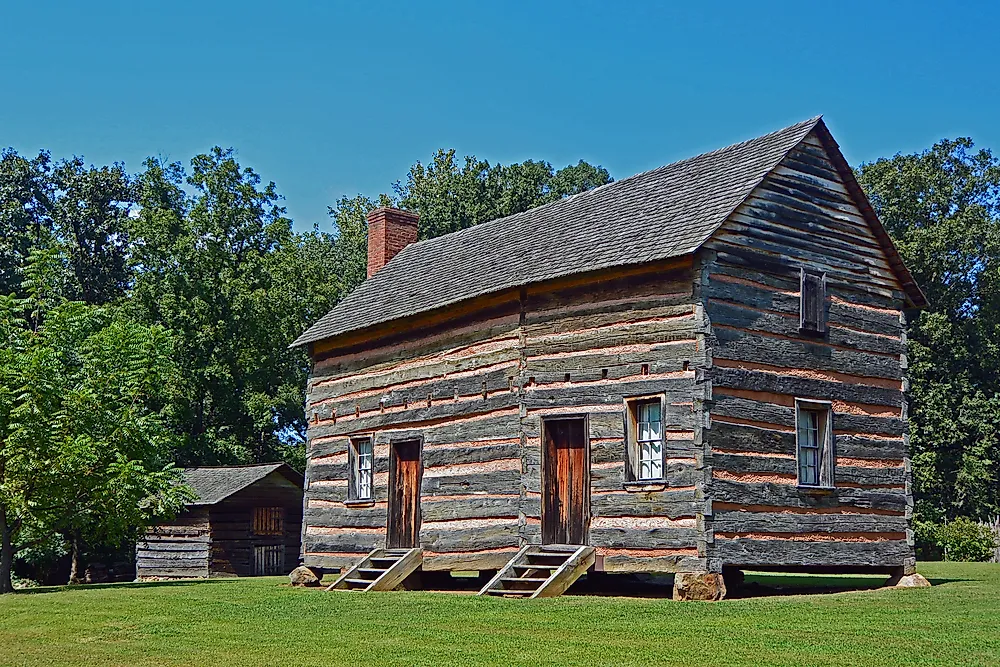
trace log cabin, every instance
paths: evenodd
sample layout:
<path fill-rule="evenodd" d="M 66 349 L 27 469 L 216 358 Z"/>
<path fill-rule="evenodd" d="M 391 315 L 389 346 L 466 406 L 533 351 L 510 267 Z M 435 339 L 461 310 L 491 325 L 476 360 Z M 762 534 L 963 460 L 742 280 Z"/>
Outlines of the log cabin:
<path fill-rule="evenodd" d="M 275 575 L 286 574 L 299 563 L 303 499 L 303 477 L 286 464 L 276 463 L 262 465 L 188 468 L 182 470 L 182 482 L 193 490 L 196 497 L 178 517 L 149 529 L 137 546 L 137 579 Z"/>
<path fill-rule="evenodd" d="M 906 314 L 926 302 L 820 116 L 758 138 L 668 165 L 512 216 L 418 242 L 416 214 L 384 207 L 369 214 L 368 279 L 292 344 L 307 346 L 313 366 L 307 389 L 308 442 L 303 541 L 305 566 L 343 569 L 337 588 L 368 590 L 390 587 L 411 569 L 496 571 L 481 593 L 535 597 L 559 594 L 584 572 L 675 574 L 675 597 L 719 599 L 744 568 L 785 571 L 885 573 L 897 578 L 914 572 L 910 467 L 907 451 Z"/>

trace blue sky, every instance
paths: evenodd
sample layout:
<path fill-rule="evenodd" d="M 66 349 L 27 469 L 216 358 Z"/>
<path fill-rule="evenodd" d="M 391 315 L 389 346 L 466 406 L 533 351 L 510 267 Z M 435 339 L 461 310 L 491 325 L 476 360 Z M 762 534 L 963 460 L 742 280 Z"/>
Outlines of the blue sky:
<path fill-rule="evenodd" d="M 618 178 L 751 137 L 822 112 L 851 164 L 927 147 L 942 137 L 971 136 L 978 145 L 1000 151 L 1000 3 L 985 2 L 648 2 L 268 2 L 224 0 L 193 2 L 39 2 L 6 4 L 0 52 L 0 144 L 28 154 L 47 147 L 57 158 L 77 154 L 98 165 L 120 159 L 134 172 L 148 154 L 185 162 L 214 145 L 235 147 L 242 162 L 276 183 L 299 230 L 328 222 L 325 208 L 341 195 L 385 192 L 418 159 L 426 161 L 439 146 L 499 162 L 544 159 L 559 167 L 582 158 L 605 166 Z"/>

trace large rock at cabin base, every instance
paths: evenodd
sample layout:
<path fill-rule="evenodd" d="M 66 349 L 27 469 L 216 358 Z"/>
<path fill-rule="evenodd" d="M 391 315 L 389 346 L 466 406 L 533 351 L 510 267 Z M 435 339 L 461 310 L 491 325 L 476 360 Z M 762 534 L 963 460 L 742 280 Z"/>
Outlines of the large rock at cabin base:
<path fill-rule="evenodd" d="M 905 588 L 914 588 L 931 587 L 931 584 L 925 577 L 918 573 L 915 573 L 903 576 L 896 582 L 892 584 L 894 587 Z"/>
<path fill-rule="evenodd" d="M 312 570 L 304 566 L 299 566 L 292 571 L 289 576 L 291 586 L 312 587 L 317 587 L 321 585 L 321 581 Z"/>
<path fill-rule="evenodd" d="M 674 580 L 673 599 L 685 601 L 693 600 L 708 601 L 715 601 L 723 599 L 726 595 L 726 586 L 722 575 L 718 573 L 698 572 L 682 572 L 676 574 Z"/>

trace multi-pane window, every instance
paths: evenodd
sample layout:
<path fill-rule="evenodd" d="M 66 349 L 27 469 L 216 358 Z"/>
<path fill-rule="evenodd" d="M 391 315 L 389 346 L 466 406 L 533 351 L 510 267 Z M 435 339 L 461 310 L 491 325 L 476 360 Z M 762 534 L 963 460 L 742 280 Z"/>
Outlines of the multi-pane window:
<path fill-rule="evenodd" d="M 283 532 L 283 512 L 281 507 L 258 507 L 254 508 L 252 531 L 255 535 L 281 535 Z"/>
<path fill-rule="evenodd" d="M 664 476 L 663 449 L 663 434 L 662 406 L 660 398 L 630 400 L 627 404 L 628 455 L 627 480 L 632 481 L 662 480 Z"/>
<path fill-rule="evenodd" d="M 661 479 L 663 475 L 662 439 L 663 435 L 661 415 L 661 406 L 658 400 L 639 403 L 637 407 L 637 433 L 639 469 L 638 476 L 639 480 Z"/>
<path fill-rule="evenodd" d="M 832 436 L 830 428 L 830 405 L 826 403 L 801 400 L 796 400 L 798 481 L 801 486 L 833 486 L 833 453 Z"/>
<path fill-rule="evenodd" d="M 369 500 L 373 498 L 373 443 L 371 438 L 362 438 L 351 441 L 351 468 L 349 496 L 350 500 Z"/>

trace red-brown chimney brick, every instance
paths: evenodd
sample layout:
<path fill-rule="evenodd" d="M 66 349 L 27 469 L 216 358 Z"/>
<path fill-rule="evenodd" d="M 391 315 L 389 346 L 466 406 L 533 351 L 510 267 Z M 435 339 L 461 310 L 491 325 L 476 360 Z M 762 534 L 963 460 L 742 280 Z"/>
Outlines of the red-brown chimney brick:
<path fill-rule="evenodd" d="M 378 271 L 406 246 L 417 241 L 418 233 L 418 214 L 411 212 L 382 206 L 370 212 L 367 217 L 368 223 L 368 240 L 367 273 L 369 278 Z"/>

